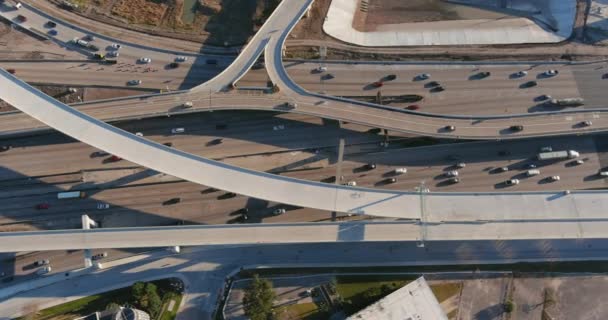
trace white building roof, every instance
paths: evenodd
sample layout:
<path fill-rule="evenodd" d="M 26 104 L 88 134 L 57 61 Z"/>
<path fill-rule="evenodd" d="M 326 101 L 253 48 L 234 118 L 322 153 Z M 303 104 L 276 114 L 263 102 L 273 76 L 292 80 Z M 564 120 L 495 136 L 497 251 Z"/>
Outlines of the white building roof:
<path fill-rule="evenodd" d="M 426 282 L 423 276 L 410 283 L 398 290 L 390 294 L 384 298 L 351 316 L 346 320 L 357 320 L 361 319 L 370 320 L 447 320 L 448 318 L 440 307 L 439 303 Z"/>

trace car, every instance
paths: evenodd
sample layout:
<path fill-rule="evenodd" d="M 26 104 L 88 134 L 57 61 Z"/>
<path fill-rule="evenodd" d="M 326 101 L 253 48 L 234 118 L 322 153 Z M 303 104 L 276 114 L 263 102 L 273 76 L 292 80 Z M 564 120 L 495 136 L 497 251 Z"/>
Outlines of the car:
<path fill-rule="evenodd" d="M 550 146 L 544 146 L 540 148 L 539 147 L 539 152 L 552 152 L 553 150 L 554 149 Z"/>
<path fill-rule="evenodd" d="M 315 71 L 319 73 L 324 72 L 328 71 L 327 70 L 327 67 L 325 66 L 320 66 L 316 68 Z"/>
<path fill-rule="evenodd" d="M 571 165 L 580 165 L 584 164 L 585 161 L 582 159 L 578 159 L 573 161 L 572 160 Z"/>
<path fill-rule="evenodd" d="M 273 215 L 280 215 L 286 213 L 286 210 L 283 208 L 277 208 L 279 209 L 275 209 L 273 212 Z"/>
<path fill-rule="evenodd" d="M 215 59 L 207 59 L 206 62 L 206 64 L 211 65 L 217 65 L 218 63 L 219 62 Z"/>
<path fill-rule="evenodd" d="M 193 106 L 193 102 L 191 101 L 186 101 L 188 102 L 184 102 L 181 106 L 182 106 L 182 108 L 186 109 L 194 107 Z"/>
<path fill-rule="evenodd" d="M 505 167 L 507 166 L 503 167 L 499 167 L 495 169 L 495 172 L 505 172 L 509 171 L 509 167 Z"/>
<path fill-rule="evenodd" d="M 485 72 L 480 72 L 475 75 L 476 78 L 481 79 L 489 77 L 492 74 L 488 71 L 483 71 Z"/>
<path fill-rule="evenodd" d="M 286 127 L 282 124 L 274 126 L 273 125 L 273 130 L 275 131 L 284 130 L 285 128 Z"/>
<path fill-rule="evenodd" d="M 466 167 L 466 163 L 462 162 L 458 162 L 460 163 L 457 163 L 453 166 L 460 169 L 463 168 L 465 168 Z"/>
<path fill-rule="evenodd" d="M 172 128 L 171 131 L 172 134 L 176 134 L 183 133 L 185 132 L 185 128 Z"/>
<path fill-rule="evenodd" d="M 14 7 L 15 7 L 16 10 L 20 9 L 22 6 L 23 5 L 19 2 L 17 2 Z"/>
<path fill-rule="evenodd" d="M 406 109 L 411 110 L 416 110 L 420 109 L 420 106 L 418 105 L 410 105 L 406 107 Z"/>
<path fill-rule="evenodd" d="M 551 100 L 552 98 L 552 96 L 545 94 L 542 95 L 537 98 L 542 101 Z"/>
<path fill-rule="evenodd" d="M 384 77 L 384 79 L 388 81 L 392 81 L 396 79 L 398 77 L 394 74 L 390 74 Z"/>
<path fill-rule="evenodd" d="M 111 208 L 109 207 L 111 206 L 107 203 L 97 203 L 97 209 L 102 210 Z"/>
<path fill-rule="evenodd" d="M 592 121 L 588 120 L 580 122 L 580 126 L 585 127 L 591 126 L 592 125 Z"/>
<path fill-rule="evenodd" d="M 552 176 L 551 175 L 548 179 L 548 181 L 553 182 L 559 181 L 561 179 L 560 176 L 556 175 Z"/>
<path fill-rule="evenodd" d="M 130 80 L 126 83 L 129 85 L 135 86 L 136 85 L 140 85 L 142 83 L 141 80 L 135 79 L 134 80 Z"/>
<path fill-rule="evenodd" d="M 110 155 L 108 154 L 110 153 L 103 151 L 96 151 L 91 154 L 92 159 L 93 158 L 98 157 L 102 157 Z"/>
<path fill-rule="evenodd" d="M 449 126 L 445 126 L 443 129 L 446 131 L 455 131 L 456 127 L 452 125 L 447 125 Z"/>
<path fill-rule="evenodd" d="M 47 259 L 41 259 L 43 260 L 38 260 L 34 262 L 34 266 L 38 267 L 41 266 L 49 265 L 50 263 L 51 262 Z"/>
<path fill-rule="evenodd" d="M 368 164 L 364 165 L 364 168 L 367 170 L 372 170 L 376 168 L 378 166 L 374 163 L 366 163 Z"/>
<path fill-rule="evenodd" d="M 328 73 L 322 76 L 323 81 L 324 80 L 330 80 L 335 78 L 335 76 L 333 74 L 329 73 Z"/>
<path fill-rule="evenodd" d="M 47 21 L 46 26 L 49 28 L 54 28 L 58 25 L 55 22 L 51 21 Z"/>
<path fill-rule="evenodd" d="M 524 127 L 521 125 L 514 125 L 509 127 L 509 130 L 517 132 L 522 131 L 523 131 Z"/>
<path fill-rule="evenodd" d="M 173 145 L 173 143 L 171 142 L 167 142 L 162 144 L 168 147 L 172 147 Z"/>
<path fill-rule="evenodd" d="M 119 52 L 117 51 L 111 51 L 107 53 L 106 56 L 109 57 L 117 57 L 119 56 Z"/>
<path fill-rule="evenodd" d="M 163 206 L 176 204 L 181 202 L 181 198 L 177 197 L 164 201 L 162 204 Z"/>
<path fill-rule="evenodd" d="M 284 106 L 289 109 L 294 109 L 298 107 L 297 103 L 291 102 L 285 102 Z"/>
<path fill-rule="evenodd" d="M 5 70 L 11 74 L 15 74 L 16 72 L 16 70 L 11 68 L 9 69 L 7 69 Z"/>
<path fill-rule="evenodd" d="M 529 73 L 526 71 L 521 71 L 514 73 L 513 76 L 516 77 L 523 77 L 527 75 Z"/>
<path fill-rule="evenodd" d="M 401 167 L 400 168 L 396 168 L 393 170 L 394 174 L 403 174 L 407 173 L 407 168 Z"/>
<path fill-rule="evenodd" d="M 108 256 L 108 253 L 107 252 L 103 252 L 103 253 L 96 254 L 91 256 L 91 259 L 94 260 L 99 260 L 104 258 Z"/>
<path fill-rule="evenodd" d="M 114 155 L 113 155 L 108 159 L 112 162 L 114 162 L 121 161 L 122 159 L 121 157 Z"/>
<path fill-rule="evenodd" d="M 455 177 L 459 176 L 459 172 L 455 170 L 452 170 L 445 172 L 445 176 L 448 177 Z"/>
<path fill-rule="evenodd" d="M 540 171 L 537 169 L 530 169 L 532 170 L 527 170 L 526 172 L 526 176 L 530 177 L 535 176 L 540 174 Z"/>
<path fill-rule="evenodd" d="M 172 69 L 178 68 L 179 67 L 179 63 L 175 62 L 172 62 L 168 64 L 168 67 Z"/>
<path fill-rule="evenodd" d="M 95 36 L 91 35 L 92 34 L 88 34 L 84 36 L 83 39 L 87 41 L 94 41 L 96 39 Z"/>
<path fill-rule="evenodd" d="M 151 63 L 151 59 L 147 57 L 142 57 L 137 60 L 141 63 L 145 63 L 146 64 Z"/>
<path fill-rule="evenodd" d="M 58 35 L 58 31 L 56 29 L 52 29 L 48 31 L 48 34 L 52 36 L 54 36 Z"/>
<path fill-rule="evenodd" d="M 93 59 L 99 60 L 103 60 L 105 59 L 105 55 L 104 54 L 96 53 L 93 55 Z"/>
<path fill-rule="evenodd" d="M 525 168 L 530 169 L 538 168 L 537 167 L 537 165 L 533 163 L 528 164 Z"/>
<path fill-rule="evenodd" d="M 377 82 L 373 82 L 372 85 L 374 87 L 378 88 L 383 86 L 383 82 L 379 81 L 375 81 Z"/>
<path fill-rule="evenodd" d="M 221 138 L 217 138 L 212 140 L 209 142 L 209 145 L 218 145 L 222 143 L 223 141 L 223 139 Z"/>
<path fill-rule="evenodd" d="M 397 179 L 393 177 L 394 178 L 388 178 L 382 181 L 386 184 L 389 184 L 396 183 Z"/>
<path fill-rule="evenodd" d="M 357 185 L 356 181 L 349 181 L 344 185 L 349 186 L 357 186 Z"/>
<path fill-rule="evenodd" d="M 530 81 L 523 83 L 521 86 L 521 87 L 526 88 L 530 88 L 538 85 L 537 81 Z"/>
<path fill-rule="evenodd" d="M 13 147 L 9 145 L 3 145 L 1 146 L 0 147 L 0 152 L 5 152 L 11 149 Z"/>
<path fill-rule="evenodd" d="M 121 47 L 121 45 L 116 43 L 112 43 L 111 46 L 111 48 L 115 50 L 119 50 Z"/>
<path fill-rule="evenodd" d="M 50 207 L 51 206 L 47 203 L 41 203 L 36 205 L 36 209 L 40 210 L 49 209 Z"/>
<path fill-rule="evenodd" d="M 517 179 L 509 179 L 504 182 L 505 185 L 510 186 L 514 185 L 518 185 L 520 181 Z"/>
<path fill-rule="evenodd" d="M 445 91 L 445 88 L 442 86 L 437 86 L 433 88 L 430 90 L 433 92 L 440 92 Z"/>
<path fill-rule="evenodd" d="M 551 69 L 546 71 L 542 74 L 549 77 L 551 77 L 557 75 L 559 72 L 560 71 L 553 69 Z"/>
<path fill-rule="evenodd" d="M 426 80 L 430 78 L 430 74 L 426 73 L 424 73 L 416 75 L 415 79 L 418 80 Z"/>
<path fill-rule="evenodd" d="M 228 199 L 233 198 L 237 196 L 237 194 L 233 192 L 230 192 L 226 193 L 223 195 L 219 197 L 222 199 Z"/>
<path fill-rule="evenodd" d="M 430 81 L 432 82 L 428 82 L 426 85 L 426 87 L 431 87 L 429 88 L 436 87 L 440 86 L 440 83 L 436 81 Z"/>
<path fill-rule="evenodd" d="M 608 171 L 602 170 L 603 171 L 599 171 L 598 174 L 599 176 L 604 177 L 608 177 Z"/>
<path fill-rule="evenodd" d="M 173 60 L 176 62 L 184 62 L 188 60 L 188 58 L 184 56 L 178 56 Z"/>
<path fill-rule="evenodd" d="M 40 275 L 44 275 L 50 273 L 52 270 L 51 266 L 46 266 L 42 268 L 41 268 L 36 271 L 36 274 Z"/>
<path fill-rule="evenodd" d="M 18 15 L 16 18 L 17 21 L 20 22 L 26 22 L 27 20 L 27 18 L 26 17 L 22 15 Z"/>
<path fill-rule="evenodd" d="M 460 179 L 457 177 L 453 177 L 447 180 L 447 182 L 451 184 L 455 184 L 460 182 Z"/>

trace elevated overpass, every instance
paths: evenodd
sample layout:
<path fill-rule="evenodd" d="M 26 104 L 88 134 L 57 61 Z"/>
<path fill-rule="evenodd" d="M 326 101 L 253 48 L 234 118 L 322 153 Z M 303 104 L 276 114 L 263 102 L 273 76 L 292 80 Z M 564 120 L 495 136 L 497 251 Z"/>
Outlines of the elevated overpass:
<path fill-rule="evenodd" d="M 257 224 L 231 225 L 208 225 L 77 230 L 66 230 L 0 233 L 0 252 L 15 252 L 57 250 L 148 247 L 247 244 L 314 243 L 358 242 L 414 242 L 431 247 L 433 242 L 442 241 L 461 241 L 465 242 L 491 240 L 559 240 L 606 239 L 605 231 L 608 226 L 608 221 L 586 221 L 580 222 L 568 221 L 558 222 L 546 221 L 544 222 L 517 222 L 422 224 L 414 222 L 363 222 L 329 223 Z"/>

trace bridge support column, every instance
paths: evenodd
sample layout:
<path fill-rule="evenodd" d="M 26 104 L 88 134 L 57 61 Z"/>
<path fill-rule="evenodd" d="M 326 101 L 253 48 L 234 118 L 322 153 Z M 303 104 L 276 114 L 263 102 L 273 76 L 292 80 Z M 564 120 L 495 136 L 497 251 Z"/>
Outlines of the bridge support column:
<path fill-rule="evenodd" d="M 340 137 L 339 144 L 338 156 L 336 166 L 335 184 L 338 185 L 342 183 L 342 168 L 341 168 L 343 156 L 344 155 L 345 139 Z M 335 221 L 337 216 L 337 212 L 333 211 L 332 210 L 332 214 L 331 221 Z"/>
<path fill-rule="evenodd" d="M 86 215 L 86 214 L 81 215 L 82 221 L 82 226 L 83 230 L 88 230 L 92 228 L 90 227 L 97 227 L 97 223 Z M 84 264 L 85 268 L 93 267 L 92 266 L 92 254 L 90 249 L 85 249 L 84 252 Z"/>

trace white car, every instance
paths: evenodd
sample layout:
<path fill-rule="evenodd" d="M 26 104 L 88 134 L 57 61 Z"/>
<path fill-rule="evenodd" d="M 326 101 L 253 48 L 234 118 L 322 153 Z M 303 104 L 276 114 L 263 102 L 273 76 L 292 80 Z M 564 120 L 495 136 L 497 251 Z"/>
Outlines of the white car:
<path fill-rule="evenodd" d="M 273 215 L 280 215 L 285 213 L 287 211 L 283 208 L 279 208 L 277 209 L 276 209 L 273 211 Z"/>
<path fill-rule="evenodd" d="M 357 186 L 357 185 L 356 181 L 349 181 L 345 184 L 348 186 Z"/>
<path fill-rule="evenodd" d="M 506 180 L 505 183 L 507 186 L 518 185 L 520 181 L 517 179 L 508 179 L 510 180 Z"/>
<path fill-rule="evenodd" d="M 121 48 L 121 45 L 119 44 L 113 43 L 112 45 L 111 43 L 111 48 L 117 50 Z"/>
<path fill-rule="evenodd" d="M 185 132 L 185 128 L 173 128 L 172 130 L 171 128 L 171 133 L 174 134 L 184 133 Z"/>
<path fill-rule="evenodd" d="M 136 132 L 135 135 L 141 137 L 143 137 L 144 136 L 142 132 Z"/>
<path fill-rule="evenodd" d="M 147 63 L 145 64 L 151 63 L 151 59 L 146 57 L 140 57 L 138 61 L 142 63 Z"/>
<path fill-rule="evenodd" d="M 579 124 L 582 126 L 587 127 L 592 125 L 592 121 L 588 120 L 584 121 L 583 121 Z"/>
<path fill-rule="evenodd" d="M 128 83 L 128 85 L 134 85 L 132 86 L 139 85 L 141 84 L 141 80 L 129 80 Z"/>
<path fill-rule="evenodd" d="M 529 73 L 526 71 L 520 71 L 516 73 L 515 76 L 518 77 L 523 77 L 527 75 Z"/>
<path fill-rule="evenodd" d="M 559 181 L 561 179 L 560 176 L 556 175 L 554 176 L 552 176 L 548 178 L 549 181 L 554 182 Z"/>
<path fill-rule="evenodd" d="M 184 62 L 188 60 L 188 58 L 184 56 L 178 56 L 175 58 L 175 62 Z"/>
<path fill-rule="evenodd" d="M 189 108 L 193 107 L 193 103 L 190 101 L 183 103 L 182 106 L 184 108 Z"/>
<path fill-rule="evenodd" d="M 460 168 L 464 168 L 466 167 L 466 163 L 462 162 L 458 162 L 460 163 L 456 163 L 455 166 L 457 168 L 462 169 Z"/>
<path fill-rule="evenodd" d="M 327 71 L 327 67 L 323 66 L 319 66 L 316 70 L 318 71 L 316 72 L 325 72 Z"/>
<path fill-rule="evenodd" d="M 107 203 L 98 203 L 97 205 L 97 209 L 101 210 L 108 209 L 109 209 L 110 205 Z"/>
<path fill-rule="evenodd" d="M 285 129 L 285 126 L 281 124 L 282 125 L 273 126 L 273 129 L 274 131 L 283 130 Z"/>
<path fill-rule="evenodd" d="M 402 167 L 400 168 L 398 168 L 394 169 L 394 173 L 397 174 L 403 174 L 407 173 L 407 169 Z"/>
<path fill-rule="evenodd" d="M 452 170 L 448 171 L 444 174 L 448 177 L 458 177 L 459 173 L 459 172 L 455 170 Z"/>
<path fill-rule="evenodd" d="M 544 72 L 545 77 L 546 76 L 554 76 L 558 74 L 559 72 L 560 71 L 553 69 L 551 69 Z"/>
<path fill-rule="evenodd" d="M 119 52 L 117 51 L 112 51 L 108 52 L 106 56 L 109 57 L 117 57 L 119 56 Z"/>
<path fill-rule="evenodd" d="M 41 268 L 36 271 L 36 274 L 40 275 L 44 275 L 50 273 L 52 270 L 51 266 L 46 266 L 42 268 Z"/>

